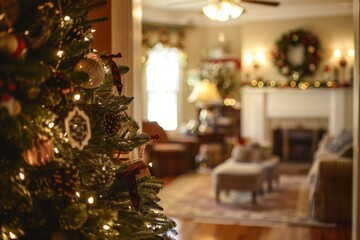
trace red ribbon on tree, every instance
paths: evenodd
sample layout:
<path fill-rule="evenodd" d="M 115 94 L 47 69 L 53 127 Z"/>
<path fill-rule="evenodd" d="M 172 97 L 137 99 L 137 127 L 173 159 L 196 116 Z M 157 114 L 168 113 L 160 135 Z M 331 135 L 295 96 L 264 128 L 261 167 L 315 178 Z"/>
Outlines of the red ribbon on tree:
<path fill-rule="evenodd" d="M 121 95 L 122 91 L 123 85 L 121 81 L 121 75 L 118 67 L 113 58 L 120 58 L 122 57 L 121 53 L 117 53 L 119 54 L 112 55 L 108 55 L 102 56 L 103 59 L 107 61 L 110 66 L 112 74 L 112 76 L 114 84 L 115 85 L 119 95 Z"/>
<path fill-rule="evenodd" d="M 123 173 L 119 174 L 116 175 L 117 179 L 121 179 L 125 181 L 127 185 L 130 199 L 135 209 L 138 211 L 140 207 L 140 202 L 141 198 L 138 193 L 137 184 L 137 180 L 150 175 L 148 168 L 144 162 L 142 161 L 135 161 L 128 169 L 128 170 Z"/>

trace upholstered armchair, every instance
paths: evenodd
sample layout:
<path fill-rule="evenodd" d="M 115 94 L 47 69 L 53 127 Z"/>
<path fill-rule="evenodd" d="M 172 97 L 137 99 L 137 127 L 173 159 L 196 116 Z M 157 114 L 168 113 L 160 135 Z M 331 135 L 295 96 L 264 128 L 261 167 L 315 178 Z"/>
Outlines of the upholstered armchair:
<path fill-rule="evenodd" d="M 148 134 L 153 139 L 145 148 L 144 160 L 152 167 L 150 169 L 152 174 L 156 176 L 177 175 L 193 169 L 195 168 L 195 157 L 198 151 L 199 146 L 199 142 L 197 138 L 192 136 L 177 136 L 174 138 L 169 137 L 164 129 L 155 121 L 143 121 L 142 126 L 143 132 Z"/>

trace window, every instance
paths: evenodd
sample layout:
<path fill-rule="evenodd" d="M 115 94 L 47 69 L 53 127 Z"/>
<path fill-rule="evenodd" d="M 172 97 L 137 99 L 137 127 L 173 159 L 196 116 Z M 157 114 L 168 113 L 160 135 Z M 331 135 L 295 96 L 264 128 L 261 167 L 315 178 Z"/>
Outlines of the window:
<path fill-rule="evenodd" d="M 178 126 L 178 102 L 179 80 L 179 67 L 180 67 L 178 51 L 176 48 L 171 48 L 165 47 L 161 44 L 158 44 L 148 52 L 148 60 L 146 68 L 146 81 L 147 103 L 147 118 L 151 121 L 156 121 L 166 130 L 176 130 Z"/>

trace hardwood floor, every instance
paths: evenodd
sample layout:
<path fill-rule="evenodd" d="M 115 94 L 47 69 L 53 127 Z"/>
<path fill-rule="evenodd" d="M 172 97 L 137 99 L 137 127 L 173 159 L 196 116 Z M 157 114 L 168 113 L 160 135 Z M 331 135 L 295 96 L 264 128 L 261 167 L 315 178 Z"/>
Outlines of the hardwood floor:
<path fill-rule="evenodd" d="M 202 223 L 197 222 L 190 219 L 173 219 L 176 221 L 178 234 L 177 240 L 351 240 L 351 225 L 341 225 L 334 227 L 310 227 L 288 226 L 275 227 L 263 226 L 226 225 L 224 224 Z M 166 186 L 168 184 L 176 178 L 176 176 L 171 176 L 162 178 Z"/>
<path fill-rule="evenodd" d="M 206 223 L 200 223 L 184 219 L 173 219 L 177 222 L 178 240 L 351 240 L 351 225 L 343 225 L 332 228 L 310 227 L 267 227 L 253 226 L 231 225 L 226 225 Z"/>

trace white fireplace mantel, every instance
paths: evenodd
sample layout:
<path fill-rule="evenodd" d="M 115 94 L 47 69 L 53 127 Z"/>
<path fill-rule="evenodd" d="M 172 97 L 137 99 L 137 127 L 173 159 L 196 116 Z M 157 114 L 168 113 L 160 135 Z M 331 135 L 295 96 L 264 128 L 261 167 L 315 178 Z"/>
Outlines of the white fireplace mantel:
<path fill-rule="evenodd" d="M 270 88 L 259 88 L 245 87 L 241 89 L 241 105 L 242 109 L 241 114 L 241 132 L 242 136 L 259 141 L 264 141 L 271 142 L 271 138 L 267 131 L 269 131 L 269 122 L 273 119 L 280 119 L 297 120 L 302 119 L 305 121 L 313 119 L 327 119 L 328 124 L 327 129 L 329 133 L 335 135 L 344 129 L 352 129 L 353 116 L 352 111 L 352 88 L 334 88 L 308 89 L 304 90 L 288 88 L 284 89 Z"/>

